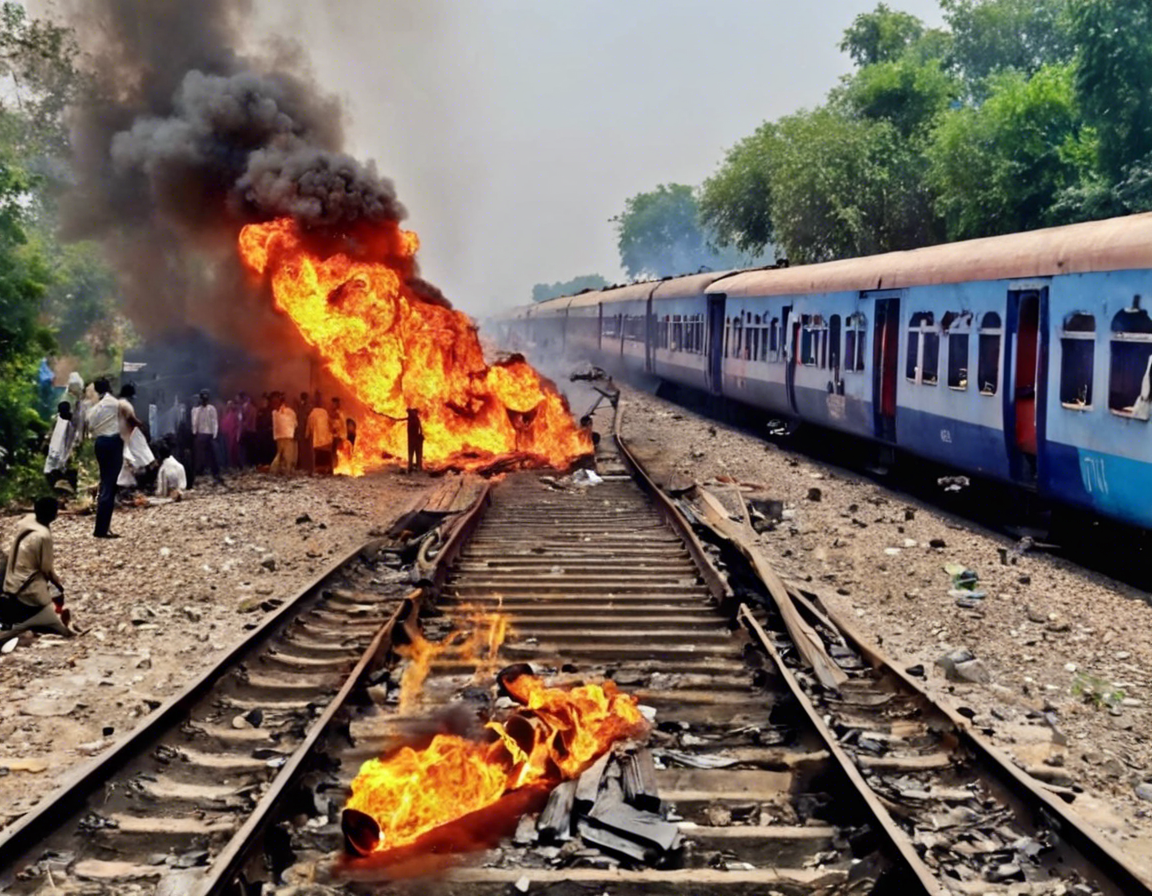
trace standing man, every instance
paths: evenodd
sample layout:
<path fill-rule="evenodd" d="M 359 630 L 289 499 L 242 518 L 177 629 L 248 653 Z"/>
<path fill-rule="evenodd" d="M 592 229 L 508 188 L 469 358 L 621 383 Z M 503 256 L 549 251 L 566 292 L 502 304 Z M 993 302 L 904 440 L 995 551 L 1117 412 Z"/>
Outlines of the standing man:
<path fill-rule="evenodd" d="M 318 400 L 310 412 L 306 427 L 306 435 L 312 447 L 314 462 L 314 472 L 331 474 L 333 470 L 332 444 L 333 440 L 330 418 L 321 401 Z"/>
<path fill-rule="evenodd" d="M 107 379 L 102 376 L 94 382 L 93 387 L 99 399 L 88 412 L 87 427 L 94 440 L 95 453 L 100 473 L 100 481 L 95 519 L 94 536 L 98 538 L 114 538 L 119 536 L 109 531 L 116 497 L 116 482 L 122 466 L 124 443 L 120 433 L 120 420 L 121 410 L 119 402 L 111 393 L 111 389 Z"/>
<path fill-rule="evenodd" d="M 49 526 L 57 518 L 58 504 L 54 497 L 42 497 L 35 502 L 34 513 L 22 519 L 17 527 L 12 546 L 8 549 L 6 572 L 0 587 L 0 642 L 6 641 L 26 630 L 41 630 L 69 636 L 74 634 L 70 627 L 70 611 L 64 609 L 64 588 L 54 569 L 54 548 Z M 51 597 L 48 588 L 50 583 L 60 591 L 55 598 Z"/>
<path fill-rule="evenodd" d="M 248 393 L 242 392 L 238 396 L 240 400 L 240 444 L 241 466 L 251 466 L 257 463 L 257 410 Z"/>
<path fill-rule="evenodd" d="M 281 472 L 288 474 L 296 470 L 297 450 L 296 431 L 298 423 L 295 411 L 286 403 L 281 392 L 273 396 L 273 409 L 272 413 L 273 433 L 277 449 L 276 455 L 271 464 L 270 472 Z"/>
<path fill-rule="evenodd" d="M 333 441 L 332 449 L 334 461 L 339 458 L 343 445 L 347 439 L 347 426 L 339 397 L 333 396 L 331 400 L 330 423 L 332 429 Z"/>
<path fill-rule="evenodd" d="M 422 471 L 422 457 L 424 436 L 418 410 L 410 407 L 407 412 L 408 471 L 411 475 L 413 470 Z"/>
<path fill-rule="evenodd" d="M 308 392 L 301 392 L 295 408 L 298 425 L 297 429 L 298 451 L 298 468 L 310 474 L 314 472 L 314 468 L 311 443 L 305 433 L 307 421 L 310 415 L 311 407 L 311 401 Z"/>
<path fill-rule="evenodd" d="M 203 470 L 205 459 L 210 466 L 215 482 L 222 485 L 223 481 L 220 472 L 214 442 L 219 431 L 218 417 L 216 409 L 209 401 L 210 394 L 206 388 L 199 392 L 199 405 L 192 409 L 191 422 L 194 445 L 194 461 L 190 480 L 194 481 L 196 475 Z"/>
<path fill-rule="evenodd" d="M 48 453 L 44 469 L 44 473 L 50 486 L 55 486 L 60 479 L 68 479 L 75 489 L 75 476 L 70 476 L 68 463 L 71 456 L 76 436 L 76 431 L 71 406 L 68 401 L 61 401 L 58 406 L 58 413 L 50 440 Z"/>

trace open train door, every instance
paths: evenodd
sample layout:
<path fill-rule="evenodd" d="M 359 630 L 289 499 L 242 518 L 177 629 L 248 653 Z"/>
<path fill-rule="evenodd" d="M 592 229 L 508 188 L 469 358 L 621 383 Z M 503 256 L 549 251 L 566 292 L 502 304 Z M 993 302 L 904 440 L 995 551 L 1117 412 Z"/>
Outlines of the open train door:
<path fill-rule="evenodd" d="M 719 295 L 708 295 L 708 383 L 710 391 L 714 394 L 718 395 L 722 394 L 722 381 L 726 295 Z"/>
<path fill-rule="evenodd" d="M 897 386 L 899 371 L 900 299 L 896 298 L 876 299 L 873 341 L 873 405 L 875 434 L 878 439 L 892 443 L 896 441 Z"/>
<path fill-rule="evenodd" d="M 1004 390 L 1004 415 L 1006 440 L 1008 444 L 1011 475 L 1019 481 L 1032 482 L 1036 479 L 1039 416 L 1043 407 L 1042 397 L 1041 360 L 1044 354 L 1042 322 L 1047 319 L 1047 288 L 1012 291 L 1008 293 L 1005 367 L 1012 377 L 1009 388 Z"/>

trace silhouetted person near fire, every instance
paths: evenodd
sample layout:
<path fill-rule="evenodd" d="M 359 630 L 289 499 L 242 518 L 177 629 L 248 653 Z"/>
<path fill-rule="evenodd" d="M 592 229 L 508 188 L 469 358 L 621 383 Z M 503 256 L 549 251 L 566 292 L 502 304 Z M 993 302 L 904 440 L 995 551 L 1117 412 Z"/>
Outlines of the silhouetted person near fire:
<path fill-rule="evenodd" d="M 318 392 L 317 399 L 309 415 L 306 426 L 306 435 L 312 447 L 313 457 L 313 472 L 331 474 L 333 470 L 333 457 L 332 446 L 333 442 L 332 429 L 328 412 L 324 407 Z"/>
<path fill-rule="evenodd" d="M 347 423 L 338 397 L 333 396 L 331 400 L 331 407 L 329 415 L 333 438 L 333 456 L 334 460 L 339 458 L 343 445 L 347 438 Z"/>
<path fill-rule="evenodd" d="M 56 519 L 59 505 L 54 497 L 42 497 L 35 502 L 34 513 L 23 518 L 18 525 L 12 544 L 7 551 L 5 573 L 0 589 L 0 644 L 26 631 L 41 631 L 70 636 L 75 635 L 70 626 L 70 611 L 64 608 L 64 587 L 54 568 L 54 549 L 50 526 Z M 49 591 L 49 585 L 55 586 L 59 593 L 54 598 Z"/>
<path fill-rule="evenodd" d="M 306 435 L 306 426 L 312 407 L 310 396 L 307 392 L 301 392 L 298 399 L 295 403 L 295 410 L 297 418 L 297 439 L 298 445 L 297 464 L 299 469 L 310 474 L 314 472 L 313 455 L 311 441 Z"/>
<path fill-rule="evenodd" d="M 240 460 L 241 466 L 254 466 L 257 462 L 257 408 L 247 393 L 241 391 L 239 395 L 240 401 Z"/>
<path fill-rule="evenodd" d="M 219 432 L 217 408 L 209 402 L 210 394 L 205 388 L 199 392 L 199 404 L 192 409 L 191 420 L 194 443 L 194 461 L 188 477 L 191 488 L 196 476 L 202 472 L 206 463 L 210 467 L 216 484 L 223 484 L 215 448 L 215 440 Z"/>
<path fill-rule="evenodd" d="M 414 469 L 422 472 L 422 461 L 424 438 L 423 429 L 418 410 L 410 407 L 407 412 L 407 437 L 408 459 L 408 472 L 412 473 Z"/>

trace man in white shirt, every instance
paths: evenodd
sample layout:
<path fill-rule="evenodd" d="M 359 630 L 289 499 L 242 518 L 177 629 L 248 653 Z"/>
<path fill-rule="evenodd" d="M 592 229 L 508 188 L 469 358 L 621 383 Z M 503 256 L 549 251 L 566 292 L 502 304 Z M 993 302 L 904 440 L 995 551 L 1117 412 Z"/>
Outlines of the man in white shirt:
<path fill-rule="evenodd" d="M 277 448 L 277 453 L 270 467 L 270 472 L 290 473 L 296 468 L 297 458 L 297 450 L 296 431 L 298 423 L 295 411 L 284 399 L 283 394 L 277 393 L 273 399 L 273 410 L 272 414 L 273 434 Z"/>
<path fill-rule="evenodd" d="M 50 486 L 54 486 L 60 479 L 67 478 L 68 462 L 71 456 L 76 436 L 76 428 L 73 418 L 71 407 L 68 401 L 61 401 L 58 406 L 58 413 L 50 440 L 48 453 L 44 468 L 44 473 Z"/>
<path fill-rule="evenodd" d="M 114 538 L 118 536 L 110 531 L 110 527 L 117 489 L 116 482 L 122 466 L 124 442 L 121 436 L 121 408 L 119 400 L 113 396 L 107 378 L 100 377 L 92 385 L 100 399 L 88 411 L 87 428 L 95 443 L 95 452 L 100 472 L 100 482 L 95 519 L 94 536 L 100 538 Z"/>
<path fill-rule="evenodd" d="M 194 460 L 188 479 L 194 482 L 196 475 L 202 471 L 206 461 L 210 467 L 216 484 L 223 484 L 215 448 L 215 440 L 219 431 L 218 416 L 216 408 L 209 402 L 209 392 L 205 389 L 199 392 L 200 405 L 193 407 L 191 414 L 191 426 L 194 443 Z"/>
<path fill-rule="evenodd" d="M 156 456 L 161 462 L 158 470 L 156 484 L 156 496 L 180 500 L 183 492 L 187 487 L 185 468 L 174 458 L 166 445 L 162 443 L 157 447 Z"/>

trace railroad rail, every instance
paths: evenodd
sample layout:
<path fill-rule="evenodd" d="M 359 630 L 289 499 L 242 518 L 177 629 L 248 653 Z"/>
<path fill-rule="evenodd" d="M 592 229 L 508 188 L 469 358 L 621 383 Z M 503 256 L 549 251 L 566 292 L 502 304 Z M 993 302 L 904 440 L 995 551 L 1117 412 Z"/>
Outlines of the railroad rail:
<path fill-rule="evenodd" d="M 629 860 L 619 845 L 574 821 L 571 839 L 549 844 L 531 821 L 496 849 L 416 885 L 420 893 L 582 892 L 687 894 L 919 892 L 923 893 L 1152 894 L 1122 857 L 1069 813 L 1058 790 L 1039 785 L 983 739 L 965 718 L 930 701 L 918 684 L 801 586 L 780 581 L 709 496 L 695 503 L 661 493 L 618 435 L 597 449 L 600 484 L 586 488 L 529 473 L 511 474 L 423 543 L 416 592 L 372 588 L 373 562 L 354 558 L 310 598 L 289 603 L 246 665 L 222 670 L 151 735 L 163 748 L 123 760 L 116 780 L 134 783 L 99 795 L 97 775 L 59 809 L 25 820 L 0 843 L 0 869 L 11 869 L 14 850 L 26 861 L 10 892 L 144 893 L 175 894 L 400 892 L 387 872 L 344 864 L 340 812 L 362 761 L 385 754 L 455 708 L 473 716 L 489 708 L 493 692 L 475 681 L 475 660 L 444 654 L 433 660 L 418 705 L 400 710 L 395 646 L 423 627 L 428 639 L 475 623 L 478 613 L 497 610 L 511 622 L 499 662 L 528 664 L 551 684 L 610 679 L 655 714 L 649 743 L 663 812 L 678 826 L 681 845 L 652 861 Z M 208 743 L 237 765 L 205 773 Z M 74 854 L 78 826 L 91 837 L 90 858 Z M 619 416 L 605 407 L 596 421 L 614 430 Z M 256 727 L 229 721 L 257 711 L 264 716 Z"/>

